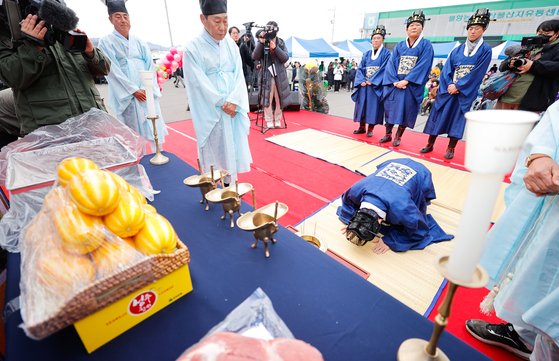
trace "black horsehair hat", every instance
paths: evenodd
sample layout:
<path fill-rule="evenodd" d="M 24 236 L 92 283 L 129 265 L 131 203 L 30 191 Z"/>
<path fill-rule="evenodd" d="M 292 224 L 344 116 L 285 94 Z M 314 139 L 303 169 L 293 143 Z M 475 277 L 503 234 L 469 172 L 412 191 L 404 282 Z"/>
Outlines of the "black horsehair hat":
<path fill-rule="evenodd" d="M 423 26 L 426 19 L 425 20 L 425 16 L 422 10 L 417 10 L 413 12 L 413 13 L 406 21 L 406 28 L 408 28 L 410 24 L 414 22 L 418 22 Z"/>
<path fill-rule="evenodd" d="M 202 12 L 202 14 L 206 16 L 211 15 L 226 13 L 227 13 L 227 0 L 199 0 L 200 8 Z"/>
<path fill-rule="evenodd" d="M 466 28 L 468 29 L 470 26 L 475 25 L 480 25 L 484 28 L 487 28 L 488 25 L 491 20 L 490 17 L 490 13 L 488 9 L 486 8 L 481 8 L 477 10 L 468 20 Z"/>
<path fill-rule="evenodd" d="M 125 5 L 126 0 L 100 0 L 105 4 L 106 4 L 109 16 L 117 12 L 128 13 L 128 12 Z"/>
<path fill-rule="evenodd" d="M 377 25 L 377 26 L 373 31 L 371 37 L 371 38 L 375 35 L 381 35 L 384 39 L 387 33 L 384 25 Z"/>

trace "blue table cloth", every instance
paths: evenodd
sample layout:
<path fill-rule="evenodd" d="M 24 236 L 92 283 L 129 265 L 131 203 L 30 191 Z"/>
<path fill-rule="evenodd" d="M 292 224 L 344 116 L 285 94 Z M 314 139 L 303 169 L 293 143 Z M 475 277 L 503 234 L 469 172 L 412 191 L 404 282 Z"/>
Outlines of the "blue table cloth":
<path fill-rule="evenodd" d="M 432 323 L 281 226 L 276 236 L 278 243 L 270 246 L 271 258 L 264 258 L 262 244 L 256 250 L 249 248 L 254 239 L 251 233 L 229 228 L 229 220 L 221 221 L 222 210 L 220 205 L 211 205 L 210 211 L 205 212 L 199 203 L 200 193 L 198 189 L 186 187 L 182 182 L 185 177 L 196 174 L 196 170 L 171 154 L 167 154 L 171 162 L 162 166 L 152 166 L 147 159 L 142 160 L 155 189 L 161 190 L 153 204 L 174 226 L 179 236 L 191 251 L 190 267 L 194 290 L 174 303 L 92 353 L 87 354 L 74 328 L 69 327 L 41 341 L 30 340 L 18 326 L 22 322 L 19 312 L 12 314 L 6 321 L 7 360 L 21 361 L 28 360 L 104 360 L 175 360 L 186 348 L 195 343 L 260 286 L 271 299 L 276 311 L 296 337 L 311 344 L 320 350 L 326 360 L 338 361 L 395 360 L 398 348 L 403 341 L 409 338 L 429 339 L 433 328 Z M 452 360 L 488 360 L 486 357 L 445 331 L 439 345 Z M 11 300 L 19 294 L 20 263 L 19 254 L 9 254 L 6 299 Z M 251 209 L 244 203 L 244 211 Z"/>

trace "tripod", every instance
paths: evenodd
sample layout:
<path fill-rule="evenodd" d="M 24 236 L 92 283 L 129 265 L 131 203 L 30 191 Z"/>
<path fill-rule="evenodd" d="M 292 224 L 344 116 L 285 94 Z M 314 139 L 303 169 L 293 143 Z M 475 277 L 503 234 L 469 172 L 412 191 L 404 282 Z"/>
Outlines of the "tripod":
<path fill-rule="evenodd" d="M 266 121 L 263 103 L 264 79 L 268 70 L 271 74 L 270 83 L 273 79 L 274 85 L 270 84 L 270 87 L 275 86 L 276 93 L 280 91 L 277 86 L 277 74 L 273 60 L 273 54 L 270 54 L 269 43 L 267 39 L 264 48 L 264 55 L 262 59 L 262 64 L 260 78 L 258 88 L 258 109 L 256 113 L 256 120 L 255 125 L 258 126 L 260 121 L 260 132 L 263 134 L 270 129 L 263 123 Z M 274 126 L 275 129 L 283 129 L 288 128 L 283 110 L 281 114 L 283 125 L 279 127 L 275 127 L 275 114 L 277 109 L 283 109 L 282 104 L 281 97 L 278 93 L 276 104 L 272 114 Z M 269 105 L 271 108 L 273 99 L 269 99 Z M 271 64 L 267 64 L 270 59 Z M 273 91 L 270 88 L 270 93 Z"/>

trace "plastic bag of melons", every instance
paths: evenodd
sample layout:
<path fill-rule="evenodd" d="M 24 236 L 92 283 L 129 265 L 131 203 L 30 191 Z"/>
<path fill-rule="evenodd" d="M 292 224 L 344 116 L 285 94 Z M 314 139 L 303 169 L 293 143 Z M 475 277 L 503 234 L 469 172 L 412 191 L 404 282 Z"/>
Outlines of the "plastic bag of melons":
<path fill-rule="evenodd" d="M 174 252 L 177 244 L 177 236 L 171 224 L 150 205 L 139 191 L 119 176 L 109 171 L 99 169 L 92 161 L 82 158 L 68 158 L 61 162 L 58 168 L 58 181 L 45 198 L 42 208 L 23 233 L 21 255 L 22 259 L 21 278 L 22 315 L 24 327 L 38 324 L 58 314 L 70 300 L 96 282 L 101 281 L 143 262 L 151 255 Z M 38 337 L 28 332 L 29 337 Z"/>

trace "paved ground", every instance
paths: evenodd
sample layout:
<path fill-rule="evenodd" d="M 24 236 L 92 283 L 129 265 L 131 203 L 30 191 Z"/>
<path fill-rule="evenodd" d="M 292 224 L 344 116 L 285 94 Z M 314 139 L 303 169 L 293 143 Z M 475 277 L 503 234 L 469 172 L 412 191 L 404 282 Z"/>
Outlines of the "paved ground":
<path fill-rule="evenodd" d="M 191 119 L 190 112 L 187 111 L 188 104 L 185 89 L 181 86 L 175 88 L 171 80 L 163 84 L 163 95 L 161 99 L 161 106 L 164 118 L 166 123 L 170 123 L 187 119 Z M 350 93 L 345 90 L 341 90 L 338 94 L 332 91 L 328 92 L 327 97 L 330 108 L 330 115 L 332 115 L 344 118 L 353 119 L 354 102 L 351 100 Z M 418 116 L 414 130 L 421 132 L 427 119 L 427 116 Z M 103 98 L 107 97 L 107 84 L 97 86 Z"/>

